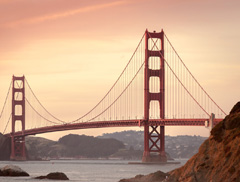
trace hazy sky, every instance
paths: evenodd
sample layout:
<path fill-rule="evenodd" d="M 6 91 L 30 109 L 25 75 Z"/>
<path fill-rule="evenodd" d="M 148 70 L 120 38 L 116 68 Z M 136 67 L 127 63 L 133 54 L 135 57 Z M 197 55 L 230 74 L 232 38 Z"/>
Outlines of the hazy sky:
<path fill-rule="evenodd" d="M 73 120 L 91 109 L 102 97 L 108 90 L 122 71 L 136 47 L 146 28 L 150 31 L 163 29 L 181 57 L 193 74 L 214 100 L 228 113 L 233 105 L 240 100 L 240 50 L 240 0 L 174 0 L 170 1 L 158 0 L 43 0 L 0 0 L 0 103 L 2 107 L 13 74 L 20 76 L 24 74 L 38 97 L 47 109 L 60 118 Z M 207 136 L 209 131 L 204 128 L 190 127 L 192 129 L 180 127 L 166 127 L 166 135 L 193 134 Z M 117 129 L 92 129 L 74 131 L 74 133 L 96 135 L 106 132 L 114 131 Z M 52 139 L 56 139 L 69 132 L 60 132 L 41 135 Z"/>

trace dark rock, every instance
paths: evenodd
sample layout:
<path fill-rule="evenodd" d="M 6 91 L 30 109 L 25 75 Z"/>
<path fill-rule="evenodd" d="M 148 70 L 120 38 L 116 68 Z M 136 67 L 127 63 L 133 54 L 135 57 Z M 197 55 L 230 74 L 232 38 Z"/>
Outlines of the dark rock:
<path fill-rule="evenodd" d="M 13 165 L 8 165 L 4 167 L 0 170 L 1 171 L 0 174 L 0 176 L 29 176 L 29 174 L 21 169 L 20 167 Z"/>
<path fill-rule="evenodd" d="M 58 172 L 52 172 L 54 173 L 50 173 L 46 176 L 41 176 L 34 178 L 37 179 L 44 179 L 59 180 L 69 180 L 69 179 L 64 173 Z"/>
<path fill-rule="evenodd" d="M 166 173 L 159 171 L 157 171 L 157 172 L 149 174 L 150 175 L 138 175 L 133 178 L 129 179 L 123 179 L 118 182 L 159 182 L 165 180 L 169 175 Z"/>
<path fill-rule="evenodd" d="M 137 179 L 139 179 L 145 176 L 143 175 L 136 175 L 135 178 Z"/>

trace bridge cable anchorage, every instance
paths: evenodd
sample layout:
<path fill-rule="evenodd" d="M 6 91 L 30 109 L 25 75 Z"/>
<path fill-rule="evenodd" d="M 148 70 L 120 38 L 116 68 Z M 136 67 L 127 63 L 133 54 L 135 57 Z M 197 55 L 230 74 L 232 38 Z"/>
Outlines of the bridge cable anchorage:
<path fill-rule="evenodd" d="M 164 60 L 167 65 L 175 77 L 184 89 L 188 94 L 195 102 L 205 113 L 206 114 L 210 117 L 210 115 L 203 107 L 193 96 L 185 86 L 173 70 L 169 64 L 166 60 L 157 46 L 156 43 L 151 36 L 151 35 L 148 31 L 148 34 L 152 41 L 154 45 L 152 46 L 157 48 L 159 53 Z M 207 92 L 202 88 L 198 82 L 197 83 L 204 92 L 205 93 Z M 188 69 L 187 69 L 190 74 L 194 79 L 196 81 L 195 77 L 193 77 L 193 76 Z M 210 96 L 207 93 L 208 98 L 210 98 L 212 100 Z M 216 103 L 215 105 L 219 108 L 219 107 Z M 180 59 L 179 55 L 177 53 L 177 55 L 179 58 Z M 176 54 L 175 48 L 174 50 L 175 54 Z M 184 63 L 185 68 L 188 68 L 185 65 Z M 182 59 L 181 62 L 183 63 Z M 221 111 L 223 110 L 221 109 L 220 109 Z M 226 113 L 224 112 L 223 112 L 224 114 Z M 169 40 L 168 41 L 170 44 Z"/>
<path fill-rule="evenodd" d="M 227 115 L 222 109 L 210 96 L 206 91 L 200 84 L 194 76 L 190 71 L 183 61 L 182 60 L 178 53 L 177 53 L 175 49 L 171 43 L 166 35 L 164 33 L 164 35 L 166 38 L 168 42 L 174 51 L 176 55 L 177 55 L 179 59 L 182 63 L 186 69 L 192 77 L 196 82 L 198 85 L 204 92 L 213 103 L 226 115 Z"/>
<path fill-rule="evenodd" d="M 35 98 L 44 110 L 51 116 L 55 119 L 65 124 L 68 123 L 64 121 L 59 119 L 50 113 L 42 104 L 36 96 L 29 84 L 27 80 L 26 81 L 26 77 L 25 80 L 30 90 Z"/>
<path fill-rule="evenodd" d="M 102 103 L 102 102 L 109 94 L 113 89 L 123 75 L 127 68 L 134 56 L 137 50 L 141 44 L 142 41 L 145 35 L 145 33 L 144 33 L 139 43 L 138 43 L 137 47 L 131 57 L 124 69 L 121 73 L 120 75 L 113 85 L 110 89 L 105 95 L 92 109 L 82 116 L 77 119 L 70 122 L 68 124 L 74 123 L 82 119 L 89 114 Z"/>

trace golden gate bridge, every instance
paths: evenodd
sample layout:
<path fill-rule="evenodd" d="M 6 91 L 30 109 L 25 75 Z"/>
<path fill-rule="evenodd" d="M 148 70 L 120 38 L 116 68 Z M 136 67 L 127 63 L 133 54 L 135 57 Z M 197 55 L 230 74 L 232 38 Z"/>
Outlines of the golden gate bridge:
<path fill-rule="evenodd" d="M 20 77 L 13 76 L 0 116 L 0 132 L 6 136 L 11 138 L 11 153 L 10 158 L 13 160 L 26 160 L 25 143 L 25 136 L 30 135 L 67 130 L 110 127 L 125 127 L 144 126 L 144 150 L 142 162 L 164 162 L 167 160 L 165 152 L 165 145 L 164 141 L 165 135 L 165 126 L 209 126 L 217 124 L 224 118 L 226 114 L 208 94 L 196 79 L 184 63 L 167 37 L 163 30 L 160 32 L 150 32 L 146 30 L 139 42 L 135 50 L 126 66 L 114 84 L 99 102 L 88 112 L 75 120 L 69 121 L 62 120 L 51 114 L 44 106 L 37 97 L 27 80 L 24 76 Z"/>

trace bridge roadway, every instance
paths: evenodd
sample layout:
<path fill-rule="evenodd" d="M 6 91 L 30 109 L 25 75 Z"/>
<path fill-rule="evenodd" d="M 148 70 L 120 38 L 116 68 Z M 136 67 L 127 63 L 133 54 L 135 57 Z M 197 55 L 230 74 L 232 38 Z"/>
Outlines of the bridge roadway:
<path fill-rule="evenodd" d="M 77 123 L 67 124 L 57 125 L 38 128 L 30 129 L 24 131 L 19 131 L 14 133 L 14 136 L 25 136 L 39 134 L 53 132 L 69 130 L 84 129 L 96 128 L 115 127 L 125 127 L 144 126 L 146 122 L 143 120 L 135 119 L 137 120 L 124 120 L 108 121 L 88 122 Z M 205 121 L 209 121 L 209 119 L 150 119 L 148 122 L 149 126 L 205 126 Z M 214 119 L 213 124 L 214 125 L 215 125 L 224 119 Z M 9 137 L 13 134 L 10 133 L 9 134 L 5 134 L 5 136 Z"/>

